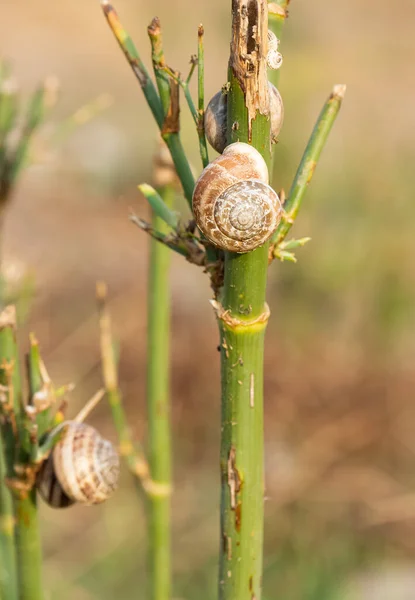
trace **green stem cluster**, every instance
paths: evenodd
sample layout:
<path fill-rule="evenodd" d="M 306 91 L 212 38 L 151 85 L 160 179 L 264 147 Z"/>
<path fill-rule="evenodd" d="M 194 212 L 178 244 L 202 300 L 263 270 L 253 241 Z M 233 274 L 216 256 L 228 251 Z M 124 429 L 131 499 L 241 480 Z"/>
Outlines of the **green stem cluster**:
<path fill-rule="evenodd" d="M 169 297 L 167 280 L 169 247 L 192 262 L 206 266 L 211 278 L 216 300 L 212 301 L 218 321 L 220 337 L 222 395 L 221 446 L 221 530 L 219 588 L 219 600 L 260 600 L 262 571 L 264 467 L 263 444 L 263 373 L 264 339 L 269 312 L 266 302 L 267 269 L 272 256 L 285 260 L 296 260 L 291 250 L 303 245 L 310 239 L 283 241 L 295 218 L 330 128 L 339 109 L 344 88 L 339 86 L 321 114 L 298 171 L 285 206 L 285 215 L 270 243 L 245 254 L 217 251 L 201 237 L 193 239 L 191 229 L 182 230 L 180 219 L 170 210 L 167 197 L 162 198 L 149 185 L 140 187 L 155 213 L 151 226 L 135 216 L 134 221 L 152 236 L 148 305 L 148 351 L 149 475 L 146 486 L 150 510 L 151 597 L 155 600 L 167 600 L 170 592 L 170 560 L 169 551 L 170 437 L 168 417 L 168 329 Z M 268 116 L 268 87 L 265 64 L 268 24 L 266 0 L 232 0 L 233 27 L 227 91 L 228 97 L 228 142 L 247 142 L 257 149 L 270 167 L 271 163 L 270 124 Z M 166 124 L 179 124 L 171 116 L 178 113 L 173 83 L 182 87 L 198 131 L 203 167 L 209 163 L 203 125 L 204 105 L 204 79 L 203 28 L 199 26 L 198 63 L 198 95 L 197 110 L 190 94 L 188 84 L 194 69 L 194 61 L 186 81 L 164 63 L 159 20 L 154 20 L 149 29 L 157 89 L 151 81 L 128 35 L 120 24 L 113 8 L 105 1 L 103 7 L 109 23 L 138 79 L 168 147 L 187 199 L 191 205 L 194 181 L 188 174 L 188 164 L 177 130 L 167 129 Z M 272 8 L 269 26 L 279 39 L 287 13 L 288 0 L 276 0 Z M 192 259 L 190 241 L 205 248 L 206 262 Z M 276 85 L 279 73 L 273 72 L 271 78 Z"/>
<path fill-rule="evenodd" d="M 8 407 L 3 414 L 2 436 L 5 452 L 8 481 L 13 481 L 17 474 L 17 467 L 24 469 L 30 455 L 30 448 L 26 447 L 27 437 L 27 425 L 21 410 L 21 386 L 18 351 L 15 329 L 15 313 L 12 307 L 7 307 L 1 315 L 2 324 L 0 330 L 0 381 L 3 386 L 7 386 Z M 42 600 L 43 596 L 41 577 L 41 544 L 39 531 L 35 489 L 31 485 L 27 491 L 19 489 L 13 497 L 13 513 L 8 515 L 13 517 L 14 527 L 18 598 L 22 600 Z M 8 562 L 11 566 L 10 577 L 13 576 L 12 555 L 14 551 L 9 539 L 9 549 Z M 1 472 L 2 497 L 5 491 L 5 473 Z M 6 600 L 14 600 L 11 591 L 9 596 L 5 595 Z"/>
<path fill-rule="evenodd" d="M 178 112 L 178 105 L 171 115 L 170 112 L 172 107 L 170 102 L 165 115 L 166 101 L 166 87 L 161 75 L 157 77 L 157 84 L 162 93 L 160 97 L 132 40 L 120 22 L 117 14 L 113 7 L 106 0 L 102 0 L 101 4 L 109 25 L 140 84 L 148 105 L 160 130 L 163 139 L 169 148 L 177 174 L 182 184 L 184 194 L 191 208 L 193 190 L 195 181 L 179 135 Z M 160 33 L 159 46 L 154 49 L 153 41 L 153 58 L 157 57 L 162 51 Z M 166 128 L 167 117 L 169 116 L 169 124 Z M 173 115 L 173 124 L 170 120 Z"/>

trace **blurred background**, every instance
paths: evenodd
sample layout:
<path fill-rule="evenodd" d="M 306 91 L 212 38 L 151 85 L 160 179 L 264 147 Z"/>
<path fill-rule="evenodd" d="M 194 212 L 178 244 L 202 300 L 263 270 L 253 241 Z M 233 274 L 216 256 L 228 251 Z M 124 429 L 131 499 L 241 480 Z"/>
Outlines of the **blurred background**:
<path fill-rule="evenodd" d="M 266 419 L 266 532 L 264 598 L 291 600 L 405 600 L 415 598 L 415 443 L 414 372 L 415 228 L 414 182 L 415 2 L 402 0 L 396 8 L 385 0 L 358 1 L 292 0 L 282 43 L 284 62 L 279 83 L 285 106 L 285 122 L 276 151 L 278 160 L 275 188 L 288 190 L 319 110 L 336 82 L 348 84 L 344 103 L 292 234 L 313 238 L 298 254 L 298 265 L 274 263 L 270 271 L 269 299 L 272 315 L 266 339 L 265 401 Z M 156 129 L 136 81 L 115 42 L 96 1 L 55 3 L 44 0 L 5 0 L 0 24 L 1 56 L 10 61 L 24 99 L 47 74 L 57 76 L 62 91 L 48 127 L 100 94 L 111 94 L 113 105 L 74 133 L 52 156 L 28 169 L 18 186 L 6 216 L 3 249 L 6 267 L 17 277 L 21 272 L 32 272 L 36 289 L 19 336 L 25 350 L 29 331 L 35 331 L 51 376 L 57 385 L 73 382 L 77 385 L 69 411 L 71 417 L 101 384 L 97 319 L 94 295 L 96 279 L 108 281 L 114 326 L 121 345 L 120 382 L 134 436 L 146 442 L 145 366 L 147 238 L 127 220 L 130 207 L 144 217 L 148 211 L 135 186 L 151 179 L 152 157 L 157 145 Z M 219 370 L 216 323 L 209 302 L 209 281 L 198 268 L 174 257 L 171 275 L 173 301 L 172 386 L 175 491 L 173 496 L 174 600 L 215 599 L 217 573 L 219 474 Z M 44 574 L 49 599 L 146 598 L 145 515 L 126 470 L 116 496 L 102 507 L 54 511 L 42 505 L 45 565 Z M 230 1 L 117 0 L 115 7 L 150 67 L 146 27 L 155 14 L 162 20 L 168 64 L 187 74 L 190 55 L 197 51 L 197 25 L 205 24 L 206 95 L 208 99 L 225 83 L 230 31 Z M 197 174 L 201 169 L 193 123 L 183 102 L 182 115 L 183 140 Z M 89 419 L 111 439 L 116 437 L 105 403 Z"/>

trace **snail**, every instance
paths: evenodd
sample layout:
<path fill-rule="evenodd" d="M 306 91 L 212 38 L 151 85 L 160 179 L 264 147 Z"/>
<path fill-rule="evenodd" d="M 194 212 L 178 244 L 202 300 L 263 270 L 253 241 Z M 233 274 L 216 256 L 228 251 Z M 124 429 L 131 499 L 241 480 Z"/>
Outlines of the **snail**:
<path fill-rule="evenodd" d="M 227 145 L 227 94 L 220 91 L 211 99 L 206 109 L 204 117 L 204 124 L 206 136 L 210 144 L 217 152 L 222 153 Z M 271 133 L 271 141 L 275 143 L 282 126 L 284 114 L 283 102 L 280 94 L 276 87 L 269 83 L 270 103 Z"/>
<path fill-rule="evenodd" d="M 274 33 L 270 30 L 268 30 L 268 50 L 266 58 L 268 68 L 275 70 L 279 69 L 281 67 L 283 60 L 282 54 L 278 50 L 279 44 L 279 40 Z"/>
<path fill-rule="evenodd" d="M 237 142 L 226 147 L 223 153 L 206 167 L 197 181 L 193 196 L 193 211 L 197 225 L 204 235 L 215 245 L 224 250 L 239 253 L 248 252 L 264 244 L 274 232 L 282 216 L 282 206 L 277 194 L 268 184 L 268 169 L 263 157 L 255 148 L 245 143 Z"/>
<path fill-rule="evenodd" d="M 116 488 L 120 468 L 118 455 L 112 443 L 102 438 L 96 429 L 84 423 L 72 421 L 65 425 L 64 433 L 54 447 L 51 454 L 42 465 L 37 477 L 37 487 L 40 494 L 46 503 L 55 508 L 62 508 L 78 502 L 87 505 L 99 504 L 107 499 Z"/>

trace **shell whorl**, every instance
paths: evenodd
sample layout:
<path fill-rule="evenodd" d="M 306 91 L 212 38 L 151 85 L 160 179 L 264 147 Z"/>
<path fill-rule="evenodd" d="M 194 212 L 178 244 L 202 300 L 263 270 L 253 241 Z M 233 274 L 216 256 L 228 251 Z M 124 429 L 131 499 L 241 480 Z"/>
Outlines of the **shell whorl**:
<path fill-rule="evenodd" d="M 205 111 L 204 122 L 206 136 L 211 146 L 219 153 L 223 152 L 227 144 L 227 95 L 221 91 L 212 97 Z M 271 135 L 272 142 L 276 142 L 277 138 L 282 126 L 284 115 L 283 101 L 279 92 L 275 86 L 269 83 L 270 103 Z"/>
<path fill-rule="evenodd" d="M 193 210 L 197 224 L 205 236 L 214 244 L 222 249 L 238 253 L 248 252 L 264 244 L 275 230 L 281 217 L 282 207 L 277 194 L 268 184 L 268 171 L 265 161 L 257 150 L 245 143 L 235 143 L 227 146 L 222 155 L 207 166 L 196 183 L 193 199 Z"/>
<path fill-rule="evenodd" d="M 268 50 L 266 58 L 268 68 L 276 70 L 280 68 L 282 64 L 283 60 L 282 54 L 278 50 L 279 45 L 279 41 L 276 35 L 270 30 L 268 30 Z"/>
<path fill-rule="evenodd" d="M 40 482 L 38 488 L 43 498 L 51 505 L 57 507 L 68 506 L 74 502 L 79 502 L 87 505 L 98 504 L 106 500 L 116 488 L 120 468 L 118 455 L 112 443 L 102 438 L 96 429 L 83 423 L 71 422 L 67 426 L 63 435 L 54 448 L 52 454 L 46 462 L 40 476 Z"/>

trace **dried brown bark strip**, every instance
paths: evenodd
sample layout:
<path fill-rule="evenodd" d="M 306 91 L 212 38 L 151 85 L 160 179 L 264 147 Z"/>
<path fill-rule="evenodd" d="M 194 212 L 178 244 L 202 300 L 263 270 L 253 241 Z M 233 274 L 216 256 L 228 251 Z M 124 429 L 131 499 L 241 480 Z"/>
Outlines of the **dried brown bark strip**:
<path fill-rule="evenodd" d="M 229 65 L 245 96 L 245 103 L 248 110 L 248 125 L 249 139 L 251 139 L 252 129 L 252 122 L 258 112 L 263 115 L 269 115 L 269 98 L 266 59 L 267 47 L 268 15 L 268 6 L 266 0 L 232 0 L 232 12 L 233 16 L 231 49 Z"/>

